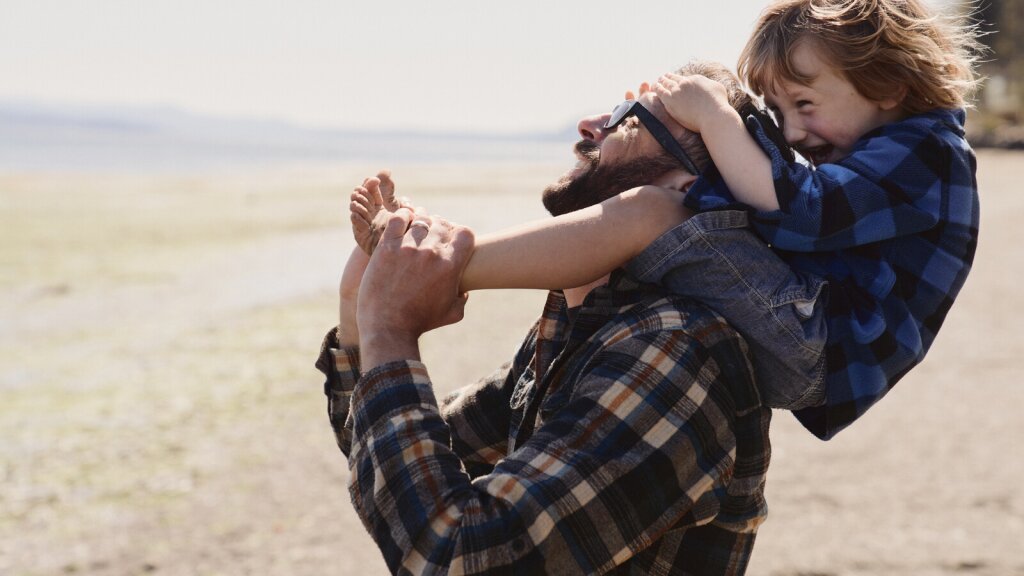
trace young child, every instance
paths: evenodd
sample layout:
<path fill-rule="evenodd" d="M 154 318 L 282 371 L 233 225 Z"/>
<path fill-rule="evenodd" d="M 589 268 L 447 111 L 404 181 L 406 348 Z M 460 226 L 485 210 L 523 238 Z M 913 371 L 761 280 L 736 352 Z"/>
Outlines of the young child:
<path fill-rule="evenodd" d="M 739 72 L 775 113 L 785 138 L 812 166 L 795 161 L 755 117 L 742 118 L 726 96 L 722 84 L 700 76 L 666 75 L 654 88 L 672 119 L 702 136 L 714 163 L 687 191 L 684 205 L 697 213 L 666 234 L 653 238 L 664 226 L 615 228 L 618 237 L 629 236 L 625 247 L 607 246 L 608 225 L 586 217 L 569 226 L 539 224 L 501 237 L 500 244 L 517 253 L 517 274 L 549 278 L 571 276 L 560 259 L 557 271 L 531 262 L 551 260 L 562 240 L 598 245 L 602 253 L 576 252 L 569 269 L 591 279 L 628 260 L 625 268 L 641 280 L 660 283 L 671 291 L 696 298 L 722 314 L 748 340 L 764 401 L 771 406 L 791 409 L 810 431 L 826 440 L 859 417 L 924 357 L 967 275 L 974 256 L 979 222 L 974 156 L 963 134 L 965 98 L 978 83 L 972 68 L 977 46 L 970 29 L 929 14 L 919 0 L 781 0 L 766 8 L 741 56 Z M 600 218 L 619 223 L 638 217 L 665 220 L 664 203 L 613 198 L 599 207 Z M 513 258 L 481 241 L 465 275 L 475 266 L 492 271 Z M 529 239 L 545 238 L 541 248 Z"/>

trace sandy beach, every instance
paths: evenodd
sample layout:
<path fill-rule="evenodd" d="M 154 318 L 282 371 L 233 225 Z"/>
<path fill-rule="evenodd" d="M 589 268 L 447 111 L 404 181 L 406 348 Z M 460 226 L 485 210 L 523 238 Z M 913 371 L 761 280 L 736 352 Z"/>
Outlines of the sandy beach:
<path fill-rule="evenodd" d="M 347 194 L 378 166 L 316 166 L 190 176 L 0 174 L 0 492 L 0 574 L 353 575 L 386 574 L 384 563 L 349 503 L 347 466 L 329 430 L 320 376 L 312 367 L 323 333 L 336 321 L 336 284 L 352 243 L 347 216 Z M 1017 412 L 1024 403 L 1024 330 L 1021 326 L 1024 201 L 1017 182 L 1024 170 L 1024 152 L 983 151 L 978 155 L 983 224 L 975 268 L 926 361 L 853 427 L 826 444 L 809 435 L 788 413 L 776 412 L 772 425 L 773 458 L 768 480 L 769 519 L 761 528 L 749 574 L 776 576 L 948 575 L 1024 575 L 1024 490 L 1024 420 Z M 400 191 L 439 214 L 484 232 L 544 215 L 538 193 L 565 166 L 497 164 L 462 169 L 443 165 L 393 166 Z M 497 291 L 472 294 L 465 321 L 425 336 L 422 351 L 440 394 L 487 374 L 510 356 L 544 301 L 540 292 Z"/>

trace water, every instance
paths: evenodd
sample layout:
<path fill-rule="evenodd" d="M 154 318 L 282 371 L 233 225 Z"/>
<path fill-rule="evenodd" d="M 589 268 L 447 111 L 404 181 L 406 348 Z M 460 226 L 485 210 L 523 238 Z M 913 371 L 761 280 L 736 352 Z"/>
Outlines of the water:
<path fill-rule="evenodd" d="M 391 164 L 418 163 L 570 162 L 573 135 L 568 129 L 548 134 L 490 135 L 376 132 L 312 129 L 275 121 L 202 117 L 175 110 L 157 109 L 79 109 L 31 104 L 0 104 L 0 171 L 99 172 L 195 172 L 282 164 L 364 162 Z"/>

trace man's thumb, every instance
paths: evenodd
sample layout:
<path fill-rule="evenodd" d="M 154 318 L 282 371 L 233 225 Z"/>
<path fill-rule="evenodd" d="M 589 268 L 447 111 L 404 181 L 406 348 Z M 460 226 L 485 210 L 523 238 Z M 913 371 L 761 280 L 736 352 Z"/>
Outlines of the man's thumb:
<path fill-rule="evenodd" d="M 412 212 L 404 207 L 389 215 L 384 229 L 381 235 L 380 243 L 400 243 L 410 223 L 414 216 Z"/>

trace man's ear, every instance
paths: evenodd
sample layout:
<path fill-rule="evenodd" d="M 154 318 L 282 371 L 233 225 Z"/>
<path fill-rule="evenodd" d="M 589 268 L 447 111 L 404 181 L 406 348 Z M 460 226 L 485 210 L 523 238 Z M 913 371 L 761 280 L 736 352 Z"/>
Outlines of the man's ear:
<path fill-rule="evenodd" d="M 687 191 L 692 184 L 697 180 L 697 176 L 681 170 L 674 170 L 655 180 L 652 184 L 660 187 L 674 189 L 683 192 Z"/>

